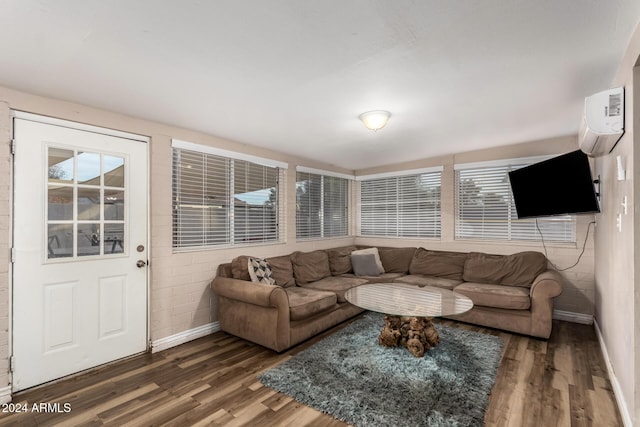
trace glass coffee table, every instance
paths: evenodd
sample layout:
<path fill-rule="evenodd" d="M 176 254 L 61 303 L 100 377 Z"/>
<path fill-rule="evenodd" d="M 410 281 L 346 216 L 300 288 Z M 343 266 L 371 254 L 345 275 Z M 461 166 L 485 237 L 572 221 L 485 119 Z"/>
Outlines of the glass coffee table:
<path fill-rule="evenodd" d="M 403 346 L 417 357 L 422 357 L 425 351 L 439 343 L 439 335 L 432 322 L 433 317 L 444 316 L 464 313 L 473 307 L 473 303 L 469 298 L 450 290 L 427 286 L 422 287 L 400 283 L 376 283 L 357 286 L 346 291 L 345 299 L 352 304 L 365 309 L 385 314 L 385 325 L 378 338 L 378 342 L 382 345 L 390 347 Z"/>

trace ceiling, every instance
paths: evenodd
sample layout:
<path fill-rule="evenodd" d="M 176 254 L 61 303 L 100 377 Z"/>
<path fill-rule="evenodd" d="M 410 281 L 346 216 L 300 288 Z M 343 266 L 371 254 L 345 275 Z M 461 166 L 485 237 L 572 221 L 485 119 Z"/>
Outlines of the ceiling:
<path fill-rule="evenodd" d="M 351 170 L 577 133 L 584 96 L 609 88 L 640 15 L 640 0 L 457 0 L 336 0 L 314 1 L 288 0 L 173 0 L 0 0 L 0 85 L 190 129 L 343 167 Z M 378 108 L 392 112 L 388 126 L 374 133 L 357 120 L 360 113 Z"/>

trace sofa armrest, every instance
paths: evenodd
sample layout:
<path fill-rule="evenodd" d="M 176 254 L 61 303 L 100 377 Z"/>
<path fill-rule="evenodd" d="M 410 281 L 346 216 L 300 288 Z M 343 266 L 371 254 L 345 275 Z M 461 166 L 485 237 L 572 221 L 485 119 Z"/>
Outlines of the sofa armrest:
<path fill-rule="evenodd" d="M 530 289 L 530 296 L 532 300 L 535 299 L 545 298 L 547 299 L 555 297 L 562 293 L 562 284 L 563 280 L 561 275 L 556 270 L 547 270 L 536 277 Z"/>
<path fill-rule="evenodd" d="M 277 307 L 283 304 L 288 307 L 288 299 L 283 289 L 279 286 L 271 286 L 243 280 L 222 277 L 218 276 L 212 281 L 211 286 L 214 292 L 219 295 L 227 298 L 265 307 Z"/>
<path fill-rule="evenodd" d="M 545 338 L 549 338 L 552 329 L 553 307 L 553 298 L 561 294 L 563 281 L 562 277 L 557 271 L 551 270 L 547 270 L 536 277 L 531 287 L 530 293 L 531 301 L 531 328 L 530 335 Z"/>

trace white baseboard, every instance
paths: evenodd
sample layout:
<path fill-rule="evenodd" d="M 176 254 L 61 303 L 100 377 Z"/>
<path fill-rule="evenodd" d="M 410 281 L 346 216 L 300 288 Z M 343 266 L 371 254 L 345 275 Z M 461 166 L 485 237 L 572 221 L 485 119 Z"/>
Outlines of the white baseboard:
<path fill-rule="evenodd" d="M 590 325 L 594 323 L 593 315 L 591 315 L 580 313 L 571 312 L 559 310 L 553 310 L 553 319 L 577 323 Z"/>
<path fill-rule="evenodd" d="M 625 427 L 633 427 L 631 415 L 625 401 L 623 393 L 610 360 L 606 346 L 598 323 L 594 320 L 594 325 L 596 333 L 607 368 L 609 377 L 622 419 Z"/>
<path fill-rule="evenodd" d="M 5 386 L 7 387 L 0 388 L 0 404 L 2 404 L 11 402 L 12 398 L 11 391 L 11 386 Z"/>
<path fill-rule="evenodd" d="M 152 353 L 158 352 L 190 341 L 199 338 L 212 334 L 221 330 L 220 327 L 219 322 L 214 322 L 199 327 L 188 330 L 166 337 L 152 341 L 151 346 Z"/>

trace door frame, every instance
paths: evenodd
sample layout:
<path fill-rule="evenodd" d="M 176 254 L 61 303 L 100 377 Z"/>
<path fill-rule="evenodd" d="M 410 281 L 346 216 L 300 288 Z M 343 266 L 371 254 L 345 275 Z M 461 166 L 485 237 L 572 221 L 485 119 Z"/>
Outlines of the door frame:
<path fill-rule="evenodd" d="M 151 137 L 103 127 L 27 112 L 19 110 L 11 109 L 11 131 L 12 144 L 15 139 L 14 119 L 20 119 L 77 130 L 86 131 L 126 139 L 145 144 L 147 184 L 146 193 L 146 214 L 147 228 L 146 233 L 147 263 L 150 268 L 151 252 L 151 211 L 150 190 L 151 186 L 150 155 L 150 149 Z M 15 164 L 14 149 L 12 145 L 12 159 L 10 169 L 11 178 L 10 187 L 10 240 L 11 252 L 8 296 L 9 300 L 8 309 L 8 329 L 9 379 L 9 400 L 13 395 L 13 370 L 15 365 L 13 344 L 14 326 L 13 320 L 14 316 L 13 291 L 15 284 L 13 265 L 14 261 L 15 229 L 15 201 L 14 197 L 15 185 Z M 151 309 L 151 290 L 150 286 L 151 280 L 151 269 L 147 267 L 146 284 L 146 323 L 145 327 L 146 331 L 145 345 L 147 353 L 151 347 L 150 340 L 151 321 L 150 317 Z"/>

